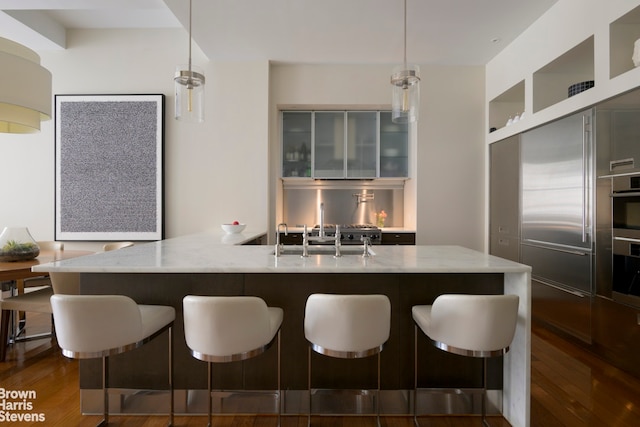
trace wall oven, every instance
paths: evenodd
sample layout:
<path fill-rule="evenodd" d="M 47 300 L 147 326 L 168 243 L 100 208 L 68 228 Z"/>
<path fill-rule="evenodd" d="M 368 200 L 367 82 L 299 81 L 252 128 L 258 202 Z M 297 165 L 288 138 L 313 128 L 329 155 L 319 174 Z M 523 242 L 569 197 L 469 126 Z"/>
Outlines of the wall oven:
<path fill-rule="evenodd" d="M 613 271 L 612 298 L 617 301 L 634 306 L 640 307 L 640 175 L 630 175 L 626 176 L 617 176 L 613 178 L 612 187 L 612 222 L 613 252 Z"/>

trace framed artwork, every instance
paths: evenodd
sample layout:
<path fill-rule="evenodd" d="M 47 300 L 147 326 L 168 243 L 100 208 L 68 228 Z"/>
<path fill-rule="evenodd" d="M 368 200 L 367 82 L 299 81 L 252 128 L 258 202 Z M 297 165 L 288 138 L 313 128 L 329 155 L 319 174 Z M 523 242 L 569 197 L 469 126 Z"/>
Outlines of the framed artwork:
<path fill-rule="evenodd" d="M 159 94 L 137 95 L 55 95 L 55 239 L 73 241 L 110 241 L 123 240 L 144 241 L 159 240 L 164 237 L 163 188 L 164 95 Z"/>

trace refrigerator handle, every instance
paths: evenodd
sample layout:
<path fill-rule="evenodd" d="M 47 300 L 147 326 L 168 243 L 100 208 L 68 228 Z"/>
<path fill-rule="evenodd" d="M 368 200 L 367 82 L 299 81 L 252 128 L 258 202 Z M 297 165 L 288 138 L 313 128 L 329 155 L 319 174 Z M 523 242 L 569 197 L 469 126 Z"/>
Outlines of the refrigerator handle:
<path fill-rule="evenodd" d="M 590 123 L 588 115 L 584 114 L 582 117 L 583 124 L 582 159 L 582 183 L 583 187 L 582 196 L 582 241 L 583 243 L 587 242 L 587 192 L 589 191 L 588 176 L 588 143 L 589 125 Z"/>

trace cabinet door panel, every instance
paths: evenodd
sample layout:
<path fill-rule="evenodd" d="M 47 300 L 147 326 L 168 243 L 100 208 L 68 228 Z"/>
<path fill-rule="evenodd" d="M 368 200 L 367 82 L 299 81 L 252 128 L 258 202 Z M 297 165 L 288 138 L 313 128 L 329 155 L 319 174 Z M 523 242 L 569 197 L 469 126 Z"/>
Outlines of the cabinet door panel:
<path fill-rule="evenodd" d="M 519 212 L 520 172 L 520 150 L 519 137 L 515 136 L 492 144 L 490 149 L 490 235 L 519 238 Z"/>
<path fill-rule="evenodd" d="M 312 112 L 284 112 L 282 116 L 282 176 L 285 177 L 311 176 L 311 154 L 312 128 Z"/>
<path fill-rule="evenodd" d="M 347 112 L 347 171 L 346 176 L 349 178 L 375 178 L 377 162 L 376 160 L 377 152 L 377 114 L 374 110 L 369 112 Z"/>
<path fill-rule="evenodd" d="M 550 325 L 574 336 L 588 343 L 591 343 L 591 297 L 587 295 L 581 295 L 573 293 L 561 288 L 550 286 L 534 279 L 531 281 L 532 293 L 532 317 L 536 320 Z"/>
<path fill-rule="evenodd" d="M 344 112 L 315 112 L 315 132 L 314 155 L 315 170 L 314 176 L 318 178 L 340 178 L 344 177 L 345 163 L 345 133 Z"/>
<path fill-rule="evenodd" d="M 390 112 L 384 111 L 380 113 L 380 177 L 408 177 L 408 124 L 403 124 L 393 123 Z"/>

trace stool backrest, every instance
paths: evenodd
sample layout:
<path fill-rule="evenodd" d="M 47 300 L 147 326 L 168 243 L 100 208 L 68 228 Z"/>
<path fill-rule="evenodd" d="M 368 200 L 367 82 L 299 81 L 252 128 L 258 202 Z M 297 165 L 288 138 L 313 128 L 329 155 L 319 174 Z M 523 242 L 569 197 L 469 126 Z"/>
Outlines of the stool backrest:
<path fill-rule="evenodd" d="M 55 251 L 59 251 L 64 250 L 64 243 L 60 242 L 52 241 L 38 241 L 37 243 L 41 251 L 48 250 Z"/>
<path fill-rule="evenodd" d="M 68 352 L 89 355 L 103 352 L 107 350 L 116 349 L 139 341 L 143 338 L 143 330 L 141 313 L 135 301 L 128 297 L 120 295 L 72 295 L 54 294 L 51 298 L 56 334 L 60 348 Z"/>
<path fill-rule="evenodd" d="M 270 325 L 270 318 L 267 305 L 261 298 L 250 296 L 200 296 L 188 295 L 183 300 L 183 311 L 185 338 L 188 347 L 192 350 L 205 355 L 220 357 L 244 353 L 269 344 L 273 336 Z"/>
<path fill-rule="evenodd" d="M 103 245 L 103 251 L 109 251 L 116 250 L 128 247 L 134 246 L 134 242 L 113 242 L 111 243 L 107 243 Z"/>
<path fill-rule="evenodd" d="M 432 339 L 458 348 L 477 351 L 494 351 L 509 347 L 514 335 L 517 323 L 519 298 L 517 295 L 483 295 L 445 294 L 437 297 L 432 306 L 429 336 Z"/>
<path fill-rule="evenodd" d="M 49 274 L 54 293 L 57 294 L 63 294 L 78 295 L 80 292 L 79 285 L 80 287 L 80 273 L 72 272 L 50 272 Z"/>
<path fill-rule="evenodd" d="M 305 311 L 304 326 L 305 337 L 310 342 L 325 349 L 341 352 L 361 352 L 381 346 L 388 340 L 390 332 L 390 325 L 391 305 L 388 297 L 384 295 L 347 295 L 325 294 L 311 294 L 307 300 Z"/>

